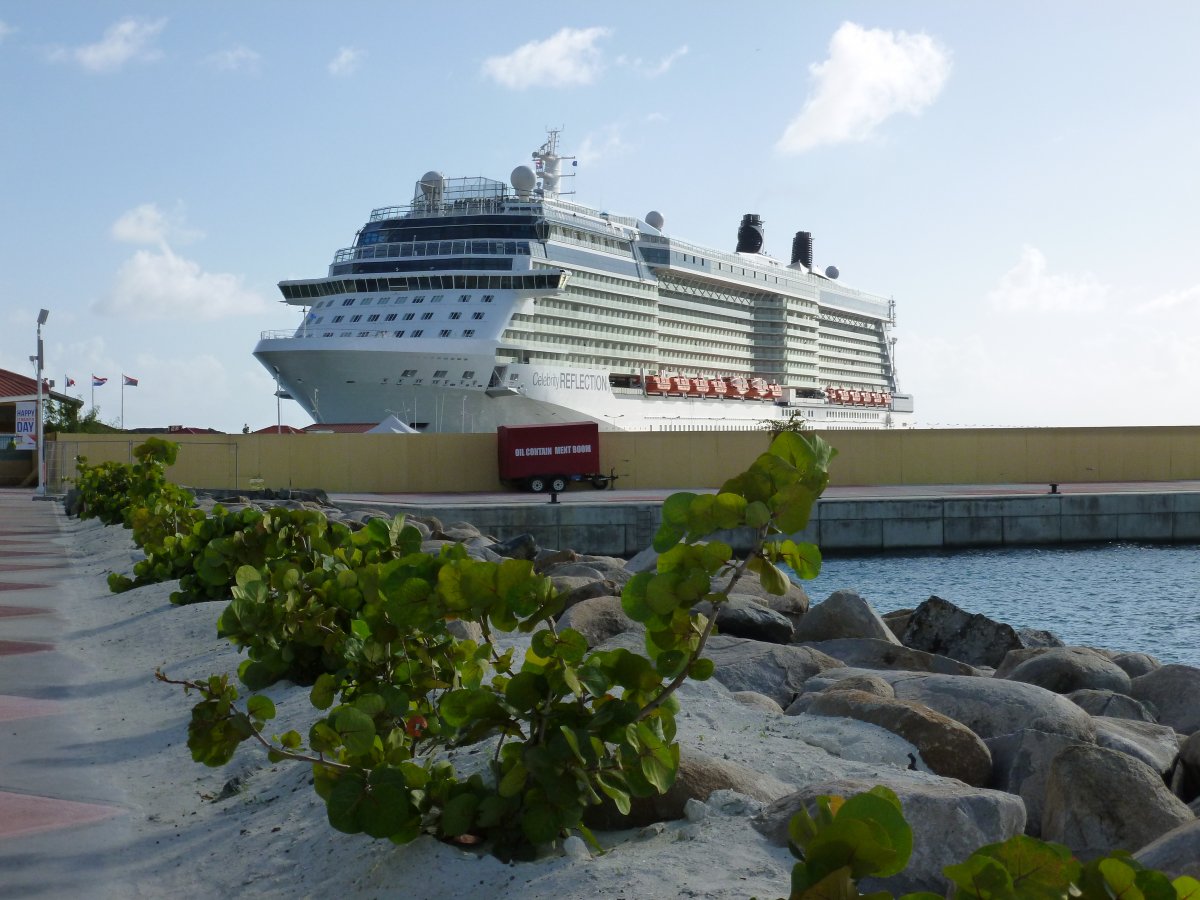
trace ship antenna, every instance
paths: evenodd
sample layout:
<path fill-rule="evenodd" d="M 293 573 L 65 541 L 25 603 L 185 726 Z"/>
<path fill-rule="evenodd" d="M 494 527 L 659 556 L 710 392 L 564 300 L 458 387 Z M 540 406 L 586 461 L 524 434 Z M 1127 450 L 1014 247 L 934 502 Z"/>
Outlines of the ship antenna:
<path fill-rule="evenodd" d="M 577 165 L 576 157 L 559 155 L 557 149 L 559 134 L 563 131 L 561 127 L 557 129 L 547 128 L 547 139 L 540 148 L 532 154 L 535 165 L 536 174 L 540 181 L 537 192 L 545 199 L 553 199 L 564 194 L 573 193 L 560 191 L 559 183 L 562 178 L 575 176 L 573 172 L 564 175 L 561 170 L 561 161 L 570 160 L 573 166 Z"/>

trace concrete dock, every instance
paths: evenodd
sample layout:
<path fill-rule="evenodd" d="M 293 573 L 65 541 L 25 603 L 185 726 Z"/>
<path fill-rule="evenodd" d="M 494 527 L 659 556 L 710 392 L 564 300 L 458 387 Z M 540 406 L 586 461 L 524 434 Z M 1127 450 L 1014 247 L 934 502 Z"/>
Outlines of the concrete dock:
<path fill-rule="evenodd" d="M 877 552 L 893 550 L 1043 545 L 1121 541 L 1173 543 L 1200 542 L 1200 481 L 1068 484 L 942 485 L 830 487 L 818 502 L 808 528 L 796 537 L 817 544 L 826 552 Z M 437 517 L 444 523 L 466 521 L 502 540 L 528 531 L 542 546 L 584 548 L 592 553 L 629 557 L 650 544 L 661 520 L 661 503 L 672 491 L 603 491 L 575 486 L 553 499 L 548 495 L 520 493 L 424 494 L 330 494 L 330 500 L 345 507 Z M 736 546 L 746 542 L 747 536 L 727 535 Z"/>

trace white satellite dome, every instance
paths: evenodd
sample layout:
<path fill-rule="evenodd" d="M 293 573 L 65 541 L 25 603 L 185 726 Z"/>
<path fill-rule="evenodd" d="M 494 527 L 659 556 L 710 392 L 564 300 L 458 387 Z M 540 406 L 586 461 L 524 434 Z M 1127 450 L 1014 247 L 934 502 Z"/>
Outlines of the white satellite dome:
<path fill-rule="evenodd" d="M 440 199 L 444 190 L 445 177 L 442 173 L 431 170 L 423 175 L 419 182 L 422 191 L 427 200 L 436 200 Z"/>
<path fill-rule="evenodd" d="M 652 210 L 646 214 L 645 219 L 646 224 L 656 229 L 661 231 L 665 223 L 663 215 L 658 210 Z"/>
<path fill-rule="evenodd" d="M 520 197 L 528 197 L 533 190 L 536 184 L 536 175 L 530 167 L 525 165 L 520 165 L 513 169 L 509 181 Z"/>

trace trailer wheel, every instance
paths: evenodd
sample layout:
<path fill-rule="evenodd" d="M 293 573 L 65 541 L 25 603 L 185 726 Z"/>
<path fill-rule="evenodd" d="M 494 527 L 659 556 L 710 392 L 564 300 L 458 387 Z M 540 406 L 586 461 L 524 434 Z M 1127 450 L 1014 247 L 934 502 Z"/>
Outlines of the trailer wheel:
<path fill-rule="evenodd" d="M 591 483 L 594 488 L 598 490 L 602 490 L 608 487 L 609 481 L 608 477 L 604 476 L 597 476 L 592 479 Z"/>
<path fill-rule="evenodd" d="M 554 493 L 560 493 L 566 490 L 568 483 L 567 477 L 559 475 L 561 476 L 554 476 L 550 482 L 550 491 Z"/>
<path fill-rule="evenodd" d="M 544 492 L 546 488 L 546 482 L 544 477 L 540 476 L 535 476 L 528 479 L 527 483 L 527 487 L 529 491 L 537 493 Z"/>

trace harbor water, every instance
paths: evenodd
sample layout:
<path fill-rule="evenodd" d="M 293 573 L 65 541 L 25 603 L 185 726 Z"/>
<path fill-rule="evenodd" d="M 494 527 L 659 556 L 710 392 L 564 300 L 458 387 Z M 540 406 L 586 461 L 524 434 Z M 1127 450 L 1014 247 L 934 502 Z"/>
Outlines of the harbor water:
<path fill-rule="evenodd" d="M 801 583 L 815 604 L 838 589 L 855 589 L 879 613 L 914 607 L 934 594 L 972 613 L 979 613 L 1010 625 L 1051 630 L 1066 643 L 1149 653 L 1164 662 L 1200 666 L 1200 547 L 1193 545 L 1150 545 L 1116 543 L 1097 546 L 987 549 L 860 556 L 826 556 L 819 577 Z"/>

